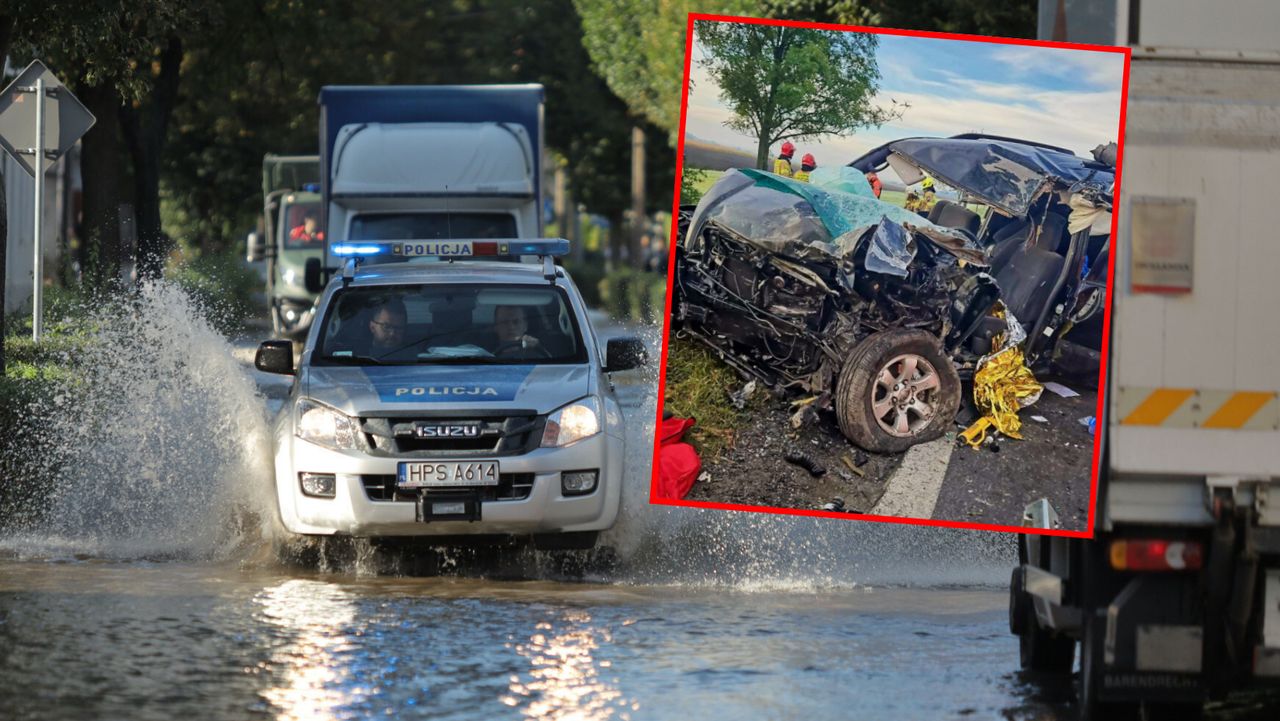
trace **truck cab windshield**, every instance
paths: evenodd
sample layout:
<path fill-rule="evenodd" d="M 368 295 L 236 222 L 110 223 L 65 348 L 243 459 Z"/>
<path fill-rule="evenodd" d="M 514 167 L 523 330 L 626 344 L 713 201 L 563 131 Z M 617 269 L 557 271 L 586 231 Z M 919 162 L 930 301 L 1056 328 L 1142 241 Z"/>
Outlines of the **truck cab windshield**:
<path fill-rule="evenodd" d="M 552 287 L 509 285 L 407 285 L 352 288 L 340 291 L 330 302 L 312 364 L 319 365 L 505 364 L 584 363 L 588 360 L 576 319 L 562 289 Z"/>
<path fill-rule="evenodd" d="M 519 237 L 514 216 L 510 213 L 496 212 L 399 212 L 395 213 L 366 213 L 355 216 L 351 221 L 350 238 L 354 240 L 406 240 L 509 238 Z"/>

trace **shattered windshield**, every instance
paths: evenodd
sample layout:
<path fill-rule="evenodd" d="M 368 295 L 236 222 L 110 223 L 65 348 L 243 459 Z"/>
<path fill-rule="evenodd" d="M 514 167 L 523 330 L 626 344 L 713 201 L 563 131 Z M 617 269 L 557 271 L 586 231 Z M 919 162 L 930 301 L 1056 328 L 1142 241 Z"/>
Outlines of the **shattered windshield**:
<path fill-rule="evenodd" d="M 587 360 L 578 324 L 563 290 L 550 286 L 508 285 L 428 285 L 354 287 L 338 291 L 329 305 L 313 361 L 318 365 L 492 364 L 581 363 Z"/>
<path fill-rule="evenodd" d="M 893 238 L 909 238 L 904 228 L 916 229 L 930 241 L 961 259 L 984 267 L 988 262 L 984 253 L 973 240 L 953 229 L 937 226 L 918 214 L 891 203 L 856 194 L 830 190 L 758 170 L 729 170 L 705 195 L 695 211 L 686 237 L 694 244 L 707 223 L 713 223 L 763 250 L 802 259 L 827 262 L 851 257 L 871 228 L 887 222 L 900 226 L 905 231 Z"/>

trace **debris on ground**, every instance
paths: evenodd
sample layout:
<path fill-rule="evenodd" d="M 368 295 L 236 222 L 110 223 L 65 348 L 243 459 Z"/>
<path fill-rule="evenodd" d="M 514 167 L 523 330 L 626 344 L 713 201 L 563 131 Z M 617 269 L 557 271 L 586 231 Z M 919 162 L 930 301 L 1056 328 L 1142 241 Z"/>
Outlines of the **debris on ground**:
<path fill-rule="evenodd" d="M 818 416 L 812 404 L 807 404 L 802 406 L 790 416 L 790 425 L 793 430 L 798 430 L 803 426 L 818 421 Z"/>
<path fill-rule="evenodd" d="M 852 508 L 848 508 L 843 498 L 839 497 L 834 497 L 833 499 L 822 506 L 821 510 L 832 512 L 840 512 L 852 514 L 859 514 L 861 512 Z"/>
<path fill-rule="evenodd" d="M 753 379 L 747 383 L 739 390 L 729 394 L 731 404 L 736 410 L 745 410 L 746 404 L 755 391 L 758 383 Z"/>
<path fill-rule="evenodd" d="M 790 402 L 791 415 L 789 420 L 792 430 L 799 430 L 802 426 L 818 421 L 817 408 L 822 406 L 826 401 L 827 394 L 822 394 L 800 399 Z"/>
<path fill-rule="evenodd" d="M 817 461 L 807 454 L 801 451 L 793 449 L 787 452 L 783 459 L 787 462 L 802 467 L 815 477 L 821 476 L 826 473 L 826 469 Z"/>
<path fill-rule="evenodd" d="M 858 463 L 856 458 L 852 457 L 848 454 L 843 455 L 841 459 L 850 470 L 860 476 L 865 476 L 865 472 L 859 467 L 865 465 L 868 460 L 867 456 L 859 451 L 855 451 L 856 454 L 861 456 L 861 463 Z"/>
<path fill-rule="evenodd" d="M 1096 424 L 1096 418 L 1093 416 L 1087 416 L 1079 419 L 1079 423 L 1087 428 L 1091 434 L 1095 434 Z"/>
<path fill-rule="evenodd" d="M 1047 418 L 1043 416 L 1035 415 L 1030 416 L 1031 420 L 1041 423 L 1047 423 L 1049 422 Z"/>
<path fill-rule="evenodd" d="M 1050 381 L 1043 384 L 1044 388 L 1064 398 L 1079 397 L 1079 393 L 1062 384 Z"/>

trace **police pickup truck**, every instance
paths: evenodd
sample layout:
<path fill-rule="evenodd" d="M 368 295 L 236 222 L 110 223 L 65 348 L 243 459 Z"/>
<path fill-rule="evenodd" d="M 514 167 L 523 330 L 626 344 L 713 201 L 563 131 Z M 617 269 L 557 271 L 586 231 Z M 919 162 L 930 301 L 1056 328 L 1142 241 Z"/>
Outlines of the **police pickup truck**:
<path fill-rule="evenodd" d="M 615 524 L 622 492 L 624 445 L 622 416 L 608 375 L 645 364 L 646 350 L 638 338 L 611 338 L 603 356 L 576 285 L 553 260 L 569 251 L 563 239 L 514 240 L 444 240 L 335 243 L 329 251 L 347 262 L 325 289 L 297 365 L 289 341 L 266 341 L 259 347 L 254 365 L 261 371 L 295 375 L 291 393 L 273 426 L 278 512 L 285 528 L 294 534 L 369 537 L 436 536 L 463 543 L 493 536 L 530 537 L 539 548 L 580 549 L 593 547 L 599 533 Z M 534 256 L 542 262 L 518 262 Z"/>

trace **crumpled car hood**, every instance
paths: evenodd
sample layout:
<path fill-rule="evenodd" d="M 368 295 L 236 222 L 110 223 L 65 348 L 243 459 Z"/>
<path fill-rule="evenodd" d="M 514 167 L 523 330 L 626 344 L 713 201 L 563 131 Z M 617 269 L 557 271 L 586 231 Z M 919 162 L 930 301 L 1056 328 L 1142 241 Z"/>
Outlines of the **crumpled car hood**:
<path fill-rule="evenodd" d="M 851 258 L 863 242 L 872 242 L 869 256 L 895 256 L 887 263 L 903 271 L 914 253 L 913 242 L 908 231 L 916 230 L 939 248 L 973 265 L 986 267 L 990 261 L 974 240 L 956 230 L 933 224 L 925 218 L 896 205 L 870 197 L 823 189 L 815 185 L 752 169 L 728 170 L 704 196 L 695 211 L 685 238 L 697 239 L 708 222 L 729 231 L 744 241 L 765 251 L 808 261 L 835 263 Z"/>
<path fill-rule="evenodd" d="M 871 151 L 849 165 L 864 172 L 880 169 L 893 154 L 899 156 L 947 185 L 964 191 L 988 204 L 1016 217 L 1025 217 L 1032 202 L 1046 183 L 1077 190 L 1089 188 L 1104 194 L 1114 182 L 1114 168 L 1059 150 L 1002 139 L 957 137 L 953 138 L 909 138 L 892 142 Z"/>

